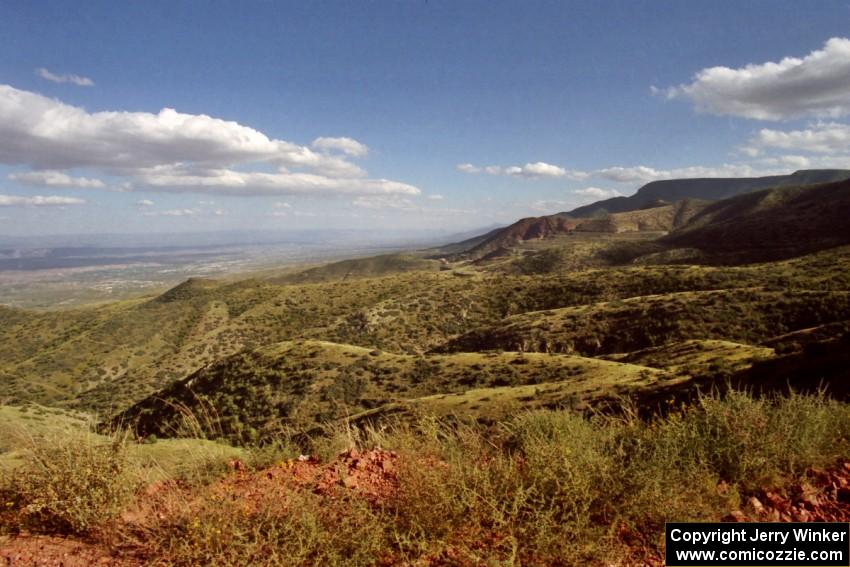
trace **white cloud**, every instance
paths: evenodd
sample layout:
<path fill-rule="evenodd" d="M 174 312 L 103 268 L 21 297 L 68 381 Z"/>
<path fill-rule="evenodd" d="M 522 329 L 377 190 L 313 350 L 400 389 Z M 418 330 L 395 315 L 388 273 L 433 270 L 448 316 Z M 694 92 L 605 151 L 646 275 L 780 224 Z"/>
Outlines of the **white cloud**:
<path fill-rule="evenodd" d="M 140 112 L 100 112 L 92 113 L 31 92 L 19 90 L 7 85 L 0 85 L 0 160 L 6 164 L 25 163 L 40 169 L 63 169 L 88 166 L 135 170 L 141 168 L 180 163 L 207 165 L 266 162 L 281 166 L 345 168 L 344 161 L 339 158 L 317 154 L 308 148 L 284 141 L 271 139 L 259 131 L 233 122 L 202 115 L 185 114 L 166 108 L 156 114 Z"/>
<path fill-rule="evenodd" d="M 623 167 L 619 166 L 602 169 L 594 172 L 598 176 L 608 180 L 623 183 L 646 183 L 652 181 L 666 179 L 699 178 L 750 177 L 787 173 L 787 168 L 781 169 L 766 169 L 747 164 L 724 164 L 716 167 L 696 166 L 668 169 L 657 169 L 642 165 L 631 167 Z"/>
<path fill-rule="evenodd" d="M 137 205 L 143 207 L 148 207 L 153 206 L 155 205 L 154 201 L 147 199 L 143 199 L 136 202 Z"/>
<path fill-rule="evenodd" d="M 543 162 L 528 163 L 516 172 L 520 175 L 532 177 L 563 177 L 567 175 L 567 170 L 561 167 Z"/>
<path fill-rule="evenodd" d="M 815 50 L 803 58 L 787 57 L 778 62 L 752 64 L 736 69 L 720 66 L 703 69 L 697 73 L 692 83 L 666 89 L 654 89 L 655 94 L 662 94 L 668 98 L 687 98 L 693 101 L 698 111 L 721 115 L 730 115 L 759 120 L 781 120 L 808 116 L 823 117 L 836 117 L 850 114 L 850 38 L 832 38 L 819 50 Z"/>
<path fill-rule="evenodd" d="M 10 195 L 0 195 L 0 206 L 34 206 L 38 207 L 47 206 L 57 206 L 80 205 L 85 203 L 85 200 L 77 198 L 60 196 L 38 196 L 26 197 Z"/>
<path fill-rule="evenodd" d="M 35 171 L 9 174 L 8 179 L 24 184 L 35 186 L 60 187 L 93 188 L 105 188 L 104 182 L 98 179 L 82 177 L 73 177 L 61 171 L 47 170 Z"/>
<path fill-rule="evenodd" d="M 462 164 L 458 164 L 456 167 L 457 170 L 464 173 L 472 174 L 481 173 L 482 169 L 469 163 L 464 163 Z"/>
<path fill-rule="evenodd" d="M 575 180 L 580 180 L 588 177 L 588 173 L 583 171 L 571 170 L 555 165 L 542 162 L 536 162 L 532 163 L 527 163 L 522 166 L 493 166 L 479 167 L 469 163 L 460 164 L 455 167 L 460 172 L 472 174 L 485 173 L 492 175 L 514 176 L 532 179 L 549 178 L 560 178 L 564 177 Z"/>
<path fill-rule="evenodd" d="M 199 210 L 193 209 L 183 208 L 185 209 L 173 209 L 158 211 L 149 211 L 142 213 L 146 216 L 153 216 L 176 217 L 191 217 L 199 215 Z"/>
<path fill-rule="evenodd" d="M 440 194 L 430 194 L 432 195 L 428 195 L 425 197 L 429 200 L 439 201 L 444 200 L 444 196 Z"/>
<path fill-rule="evenodd" d="M 149 189 L 172 192 L 194 192 L 202 189 L 206 192 L 231 195 L 254 196 L 281 195 L 306 195 L 310 196 L 395 194 L 416 195 L 420 193 L 419 189 L 408 184 L 382 179 L 328 177 L 311 173 L 299 173 L 281 172 L 277 173 L 245 172 L 229 169 L 192 170 L 187 168 L 164 166 L 140 171 L 137 178 Z"/>
<path fill-rule="evenodd" d="M 89 87 L 90 86 L 94 86 L 95 83 L 89 78 L 72 74 L 55 74 L 44 68 L 37 68 L 35 71 L 38 76 L 49 81 L 57 83 L 70 83 L 79 86 Z"/>
<path fill-rule="evenodd" d="M 276 208 L 283 209 L 290 209 L 292 208 L 291 204 L 290 204 L 286 202 L 276 202 L 272 205 Z"/>
<path fill-rule="evenodd" d="M 420 191 L 411 185 L 383 179 L 369 179 L 360 167 L 341 156 L 315 151 L 305 146 L 269 137 L 250 127 L 205 115 L 184 114 L 167 108 L 158 113 L 105 111 L 93 113 L 35 93 L 0 84 L 0 164 L 27 165 L 33 169 L 59 171 L 77 167 L 100 169 L 112 175 L 130 177 L 134 188 L 202 192 L 207 191 L 243 195 L 285 194 L 292 193 L 315 195 L 389 193 L 415 194 Z M 336 138 L 330 144 L 344 152 L 361 152 L 355 140 Z M 251 166 L 251 172 L 240 171 L 238 166 Z M 277 170 L 273 173 L 257 172 L 263 168 Z"/>
<path fill-rule="evenodd" d="M 353 157 L 363 157 L 368 155 L 369 150 L 367 146 L 351 138 L 345 137 L 319 137 L 314 140 L 311 145 L 314 148 L 323 151 L 329 151 L 336 150 Z"/>
<path fill-rule="evenodd" d="M 622 196 L 622 194 L 615 190 L 596 187 L 587 187 L 587 188 L 576 190 L 575 193 L 584 197 L 591 197 L 595 199 L 605 199 L 613 197 Z"/>
<path fill-rule="evenodd" d="M 799 151 L 817 153 L 829 153 L 850 152 L 850 125 L 831 122 L 826 123 L 817 123 L 806 129 L 787 131 L 782 131 L 770 129 L 760 129 L 743 150 L 750 155 L 757 155 L 764 149 L 778 149 L 786 151 Z"/>
<path fill-rule="evenodd" d="M 663 172 L 647 166 L 640 166 L 628 167 L 616 166 L 598 170 L 596 174 L 612 181 L 624 183 L 639 182 L 645 182 L 663 178 Z"/>

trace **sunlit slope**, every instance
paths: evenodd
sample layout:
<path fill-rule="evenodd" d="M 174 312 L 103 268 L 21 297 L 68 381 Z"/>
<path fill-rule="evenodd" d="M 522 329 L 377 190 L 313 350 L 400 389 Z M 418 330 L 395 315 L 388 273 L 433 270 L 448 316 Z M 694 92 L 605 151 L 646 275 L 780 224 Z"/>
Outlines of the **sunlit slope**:
<path fill-rule="evenodd" d="M 639 210 L 609 214 L 590 219 L 583 220 L 577 224 L 575 230 L 579 232 L 609 232 L 613 233 L 636 232 L 669 232 L 685 225 L 704 208 L 708 205 L 708 201 L 685 199 L 672 204 L 666 204 L 662 202 L 658 205 Z"/>
<path fill-rule="evenodd" d="M 275 278 L 271 282 L 276 283 L 313 283 L 333 281 L 343 281 L 355 278 L 367 278 L 416 271 L 438 271 L 442 262 L 409 253 L 399 253 L 352 259 L 340 261 Z"/>
<path fill-rule="evenodd" d="M 489 349 L 573 353 L 590 356 L 633 351 L 663 344 L 667 342 L 691 339 L 719 339 L 755 344 L 785 332 L 850 318 L 850 291 L 768 291 L 752 288 L 746 289 L 688 292 L 647 296 L 519 315 L 508 318 L 497 324 L 459 336 L 435 351 L 439 352 L 480 351 Z"/>
<path fill-rule="evenodd" d="M 461 394 L 479 398 L 482 390 L 496 388 L 502 398 L 512 391 L 522 398 L 538 386 L 549 392 L 551 383 L 569 383 L 569 388 L 557 387 L 565 395 L 592 394 L 596 396 L 611 394 L 620 386 L 654 383 L 668 376 L 664 371 L 636 365 L 564 355 L 501 353 L 464 353 L 424 356 L 394 354 L 382 351 L 319 341 L 288 341 L 256 350 L 243 352 L 220 361 L 154 394 L 119 415 L 118 420 L 135 425 L 141 434 L 169 435 L 181 431 L 187 414 L 195 417 L 203 426 L 216 433 L 245 440 L 262 437 L 281 427 L 308 429 L 327 421 L 357 414 L 367 410 L 435 395 Z"/>
<path fill-rule="evenodd" d="M 678 342 L 672 342 L 627 353 L 613 354 L 604 357 L 609 360 L 642 365 L 665 370 L 678 375 L 701 376 L 711 375 L 719 372 L 728 373 L 737 372 L 752 367 L 753 363 L 775 357 L 775 352 L 773 348 L 743 344 L 722 340 L 709 340 L 692 339 Z"/>
<path fill-rule="evenodd" d="M 189 280 L 162 295 L 93 308 L 54 312 L 32 312 L 0 308 L 0 396 L 11 402 L 29 401 L 66 405 L 110 414 L 173 382 L 238 351 L 295 339 L 315 339 L 409 354 L 423 353 L 466 335 L 471 331 L 498 325 L 503 318 L 526 314 L 529 322 L 548 319 L 543 311 L 625 300 L 637 307 L 640 296 L 756 288 L 754 293 L 811 290 L 825 292 L 850 290 L 850 254 L 846 247 L 792 260 L 739 267 L 676 266 L 643 266 L 573 271 L 556 265 L 549 273 L 522 275 L 470 270 L 421 271 L 322 283 L 279 285 L 260 280 L 232 282 Z M 741 340 L 741 336 L 683 336 L 688 327 L 670 336 Z M 627 315 L 637 326 L 643 311 L 636 308 Z M 788 326 L 773 335 L 797 330 Z"/>

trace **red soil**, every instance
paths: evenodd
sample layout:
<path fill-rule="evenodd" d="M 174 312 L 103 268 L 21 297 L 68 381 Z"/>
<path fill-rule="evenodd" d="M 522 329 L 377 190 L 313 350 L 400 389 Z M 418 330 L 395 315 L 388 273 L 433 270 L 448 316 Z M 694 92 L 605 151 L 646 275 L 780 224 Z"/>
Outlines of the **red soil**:
<path fill-rule="evenodd" d="M 121 529 L 141 531 L 160 520 L 167 520 L 176 510 L 177 502 L 201 502 L 209 498 L 232 499 L 244 502 L 246 509 L 257 509 L 270 498 L 282 497 L 294 490 L 307 490 L 332 500 L 346 494 L 357 494 L 375 505 L 385 502 L 398 492 L 399 457 L 396 453 L 377 449 L 363 452 L 352 450 L 345 452 L 332 462 L 323 464 L 313 457 L 284 462 L 260 471 L 248 471 L 243 462 L 230 462 L 232 472 L 220 481 L 198 492 L 173 482 L 155 483 L 140 494 L 135 507 L 121 517 Z M 786 487 L 762 490 L 749 496 L 741 510 L 734 511 L 723 521 L 817 521 L 850 522 L 850 461 L 828 470 L 810 470 L 803 481 Z M 34 566 L 82 567 L 92 565 L 107 565 L 119 567 L 134 567 L 146 564 L 142 560 L 109 547 L 107 543 L 83 541 L 70 538 L 23 534 L 13 537 L 0 537 L 0 564 L 23 567 Z M 623 526 L 618 530 L 619 538 L 631 551 L 627 564 L 656 566 L 664 561 L 646 540 L 647 534 L 636 533 Z M 448 549 L 447 557 L 426 558 L 425 564 L 439 565 L 453 562 Z M 475 534 L 484 548 L 494 544 L 481 534 Z M 718 490 L 729 490 L 722 482 Z"/>
<path fill-rule="evenodd" d="M 112 550 L 102 544 L 85 542 L 64 537 L 44 536 L 22 534 L 14 537 L 0 537 L 0 564 L 12 567 L 83 567 L 98 566 L 121 567 L 135 567 L 146 565 L 143 561 L 129 557 L 121 557 Z"/>

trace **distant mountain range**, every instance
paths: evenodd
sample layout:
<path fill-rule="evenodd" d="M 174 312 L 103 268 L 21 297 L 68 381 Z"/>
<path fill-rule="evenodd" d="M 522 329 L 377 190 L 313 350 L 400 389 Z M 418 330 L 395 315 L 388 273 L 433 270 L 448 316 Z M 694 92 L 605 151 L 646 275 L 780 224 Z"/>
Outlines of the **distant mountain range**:
<path fill-rule="evenodd" d="M 738 261 L 751 259 L 761 261 L 790 257 L 845 244 L 850 242 L 850 229 L 847 225 L 850 214 L 850 180 L 831 183 L 796 187 L 784 187 L 745 194 L 707 205 L 690 219 L 688 223 L 658 241 L 664 245 L 675 248 L 694 248 L 700 250 L 702 254 L 720 258 L 731 254 Z"/>
<path fill-rule="evenodd" d="M 657 242 L 664 247 L 686 247 L 719 253 L 726 249 L 755 249 L 777 248 L 775 256 L 791 253 L 795 249 L 807 251 L 824 247 L 830 242 L 840 244 L 850 240 L 850 230 L 845 237 L 840 229 L 840 217 L 850 213 L 844 208 L 850 201 L 850 170 L 802 170 L 789 175 L 752 178 L 700 179 L 677 179 L 651 182 L 640 188 L 635 195 L 604 200 L 569 211 L 547 216 L 524 218 L 509 226 L 454 244 L 435 249 L 434 256 L 446 256 L 450 259 L 480 261 L 500 256 L 524 241 L 548 238 L 578 232 L 620 233 L 625 232 L 655 232 L 669 234 Z"/>
<path fill-rule="evenodd" d="M 677 179 L 654 181 L 643 186 L 632 196 L 611 198 L 580 207 L 563 214 L 575 218 L 589 218 L 614 213 L 637 210 L 650 206 L 659 201 L 673 202 L 684 199 L 697 199 L 715 201 L 763 189 L 780 187 L 810 185 L 844 180 L 850 178 L 850 170 L 800 170 L 789 175 L 748 178 L 711 178 Z"/>

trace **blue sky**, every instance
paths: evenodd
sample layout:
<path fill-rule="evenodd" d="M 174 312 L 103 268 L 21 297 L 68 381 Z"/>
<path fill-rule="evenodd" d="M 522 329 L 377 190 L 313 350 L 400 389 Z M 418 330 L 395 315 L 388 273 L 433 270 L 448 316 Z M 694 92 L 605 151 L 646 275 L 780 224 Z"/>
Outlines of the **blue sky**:
<path fill-rule="evenodd" d="M 805 167 L 850 167 L 850 2 L 550 2 L 536 1 L 142 2 L 49 2 L 0 0 L 0 183 L 0 234 L 25 234 L 347 227 L 464 229 L 560 211 L 615 194 L 631 194 L 645 182 L 667 177 L 781 174 Z"/>

